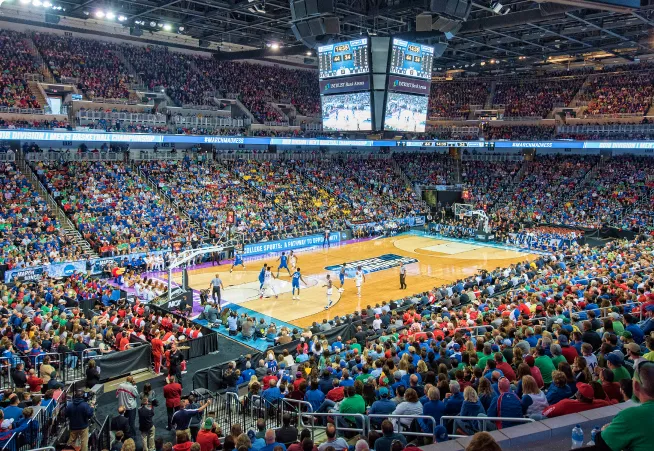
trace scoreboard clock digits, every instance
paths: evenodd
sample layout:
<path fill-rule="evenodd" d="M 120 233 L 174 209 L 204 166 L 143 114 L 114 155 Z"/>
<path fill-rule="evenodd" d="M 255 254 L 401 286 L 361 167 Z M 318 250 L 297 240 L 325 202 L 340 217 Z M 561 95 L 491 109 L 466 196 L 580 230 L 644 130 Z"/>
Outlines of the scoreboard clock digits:
<path fill-rule="evenodd" d="M 369 73 L 369 65 L 368 38 L 359 39 L 347 42 L 326 45 L 318 48 L 319 76 L 320 79 Z"/>
<path fill-rule="evenodd" d="M 409 42 L 395 38 L 392 42 L 391 62 L 389 72 L 395 74 L 410 76 L 425 79 L 431 79 L 434 53 L 434 48 L 429 46 Z"/>

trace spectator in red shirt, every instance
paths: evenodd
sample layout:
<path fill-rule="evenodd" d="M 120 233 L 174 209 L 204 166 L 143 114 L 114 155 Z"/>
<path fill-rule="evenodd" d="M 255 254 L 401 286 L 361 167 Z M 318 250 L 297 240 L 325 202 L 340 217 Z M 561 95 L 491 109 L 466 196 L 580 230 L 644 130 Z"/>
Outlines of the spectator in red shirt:
<path fill-rule="evenodd" d="M 535 360 L 533 356 L 529 355 L 524 358 L 524 362 L 530 367 L 530 371 L 532 376 L 537 382 L 539 388 L 544 388 L 544 382 L 539 368 L 535 364 Z"/>
<path fill-rule="evenodd" d="M 201 429 L 197 434 L 196 441 L 200 446 L 201 451 L 212 451 L 220 447 L 220 441 L 218 436 L 216 433 L 216 425 L 211 417 L 207 417 L 205 420 Z"/>
<path fill-rule="evenodd" d="M 27 383 L 29 386 L 31 394 L 32 393 L 41 393 L 41 389 L 43 384 L 43 380 L 36 375 L 34 369 L 30 369 L 27 379 Z"/>
<path fill-rule="evenodd" d="M 510 381 L 516 381 L 516 376 L 515 372 L 511 366 L 504 360 L 504 355 L 500 352 L 494 353 L 494 357 L 496 364 L 496 369 L 502 371 L 505 377 Z"/>
<path fill-rule="evenodd" d="M 175 411 L 179 410 L 181 403 L 182 387 L 176 380 L 175 376 L 168 376 L 168 382 L 163 388 L 163 394 L 166 401 L 166 405 L 168 418 L 168 422 L 167 429 L 170 430 L 172 417 Z"/>
<path fill-rule="evenodd" d="M 560 334 L 558 338 L 559 343 L 562 349 L 562 354 L 566 359 L 567 362 L 571 365 L 574 363 L 575 359 L 579 354 L 575 348 L 569 345 L 569 341 L 567 336 Z"/>
<path fill-rule="evenodd" d="M 616 403 L 616 401 L 599 400 L 594 398 L 594 391 L 591 385 L 580 382 L 576 384 L 577 390 L 576 399 L 564 399 L 544 410 L 543 415 L 549 418 L 581 412 L 601 407 L 605 407 Z"/>
<path fill-rule="evenodd" d="M 599 379 L 602 385 L 602 389 L 603 389 L 606 395 L 609 400 L 614 400 L 617 402 L 622 402 L 622 396 L 620 392 L 620 384 L 614 381 L 614 374 L 609 368 L 603 368 L 598 370 L 599 374 Z"/>

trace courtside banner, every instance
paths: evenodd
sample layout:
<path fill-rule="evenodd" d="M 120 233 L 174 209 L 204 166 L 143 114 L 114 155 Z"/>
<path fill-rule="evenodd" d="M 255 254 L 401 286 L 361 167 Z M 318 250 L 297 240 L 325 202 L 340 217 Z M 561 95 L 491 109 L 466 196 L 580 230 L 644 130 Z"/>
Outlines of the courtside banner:
<path fill-rule="evenodd" d="M 247 244 L 244 246 L 243 255 L 248 256 L 285 251 L 319 245 L 323 244 L 324 235 L 319 234 L 296 238 L 257 243 L 255 244 Z M 336 243 L 341 241 L 341 232 L 330 232 L 329 241 L 331 243 Z"/>

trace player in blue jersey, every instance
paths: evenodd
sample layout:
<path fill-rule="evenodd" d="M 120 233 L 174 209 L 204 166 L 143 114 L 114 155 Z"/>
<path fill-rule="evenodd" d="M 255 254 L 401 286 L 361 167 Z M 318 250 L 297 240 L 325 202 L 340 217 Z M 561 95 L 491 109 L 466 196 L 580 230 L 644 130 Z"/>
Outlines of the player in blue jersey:
<path fill-rule="evenodd" d="M 343 292 L 344 290 L 343 286 L 344 286 L 345 277 L 346 273 L 346 263 L 343 263 L 343 264 L 340 269 L 339 276 L 340 285 L 339 292 Z"/>
<path fill-rule="evenodd" d="M 258 279 L 260 283 L 260 287 L 259 290 L 261 291 L 263 288 L 265 280 L 265 274 L 267 270 L 268 269 L 267 264 L 264 263 L 263 267 L 260 272 Z"/>
<path fill-rule="evenodd" d="M 306 286 L 307 284 L 306 282 L 303 278 L 300 271 L 301 271 L 299 267 L 298 267 L 292 276 L 292 295 L 293 295 L 292 299 L 295 300 L 300 300 L 300 281 L 302 281 Z M 295 292 L 297 288 L 297 297 L 295 296 Z"/>
<path fill-rule="evenodd" d="M 243 267 L 244 270 L 245 268 L 244 262 L 243 260 L 243 256 L 241 252 L 237 250 L 235 253 L 235 256 L 233 264 L 231 268 L 230 269 L 230 273 L 232 272 L 235 267 L 239 265 Z"/>
<path fill-rule="evenodd" d="M 279 277 L 279 273 L 280 269 L 286 269 L 288 272 L 289 276 L 291 276 L 291 273 L 289 268 L 288 267 L 288 257 L 287 257 L 285 252 L 282 252 L 281 256 L 276 260 L 280 262 L 280 263 L 278 267 L 277 277 Z"/>

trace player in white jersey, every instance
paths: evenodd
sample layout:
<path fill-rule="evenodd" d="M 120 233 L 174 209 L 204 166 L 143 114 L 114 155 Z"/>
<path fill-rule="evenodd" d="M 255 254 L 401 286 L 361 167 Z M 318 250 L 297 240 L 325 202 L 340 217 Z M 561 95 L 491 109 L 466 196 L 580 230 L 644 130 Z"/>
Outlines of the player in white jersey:
<path fill-rule="evenodd" d="M 264 280 L 262 289 L 260 293 L 260 299 L 263 298 L 269 288 L 275 296 L 275 298 L 278 298 L 278 294 L 274 285 L 273 279 L 275 278 L 271 271 L 271 267 L 267 267 L 267 268 L 264 274 Z"/>
<path fill-rule="evenodd" d="M 361 297 L 361 286 L 364 281 L 365 283 L 365 275 L 363 271 L 361 266 L 358 266 L 356 271 L 355 274 L 355 282 L 357 289 L 357 295 Z"/>
<path fill-rule="evenodd" d="M 291 250 L 289 254 L 289 259 L 291 267 L 291 268 L 294 272 L 295 270 L 296 269 L 298 260 L 296 254 Z"/>
<path fill-rule="evenodd" d="M 326 284 L 323 286 L 327 287 L 327 292 L 326 290 L 327 298 L 327 304 L 324 309 L 329 309 L 332 305 L 333 301 L 332 300 L 333 288 L 333 284 L 329 274 L 326 277 Z"/>

